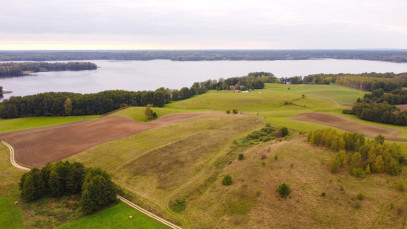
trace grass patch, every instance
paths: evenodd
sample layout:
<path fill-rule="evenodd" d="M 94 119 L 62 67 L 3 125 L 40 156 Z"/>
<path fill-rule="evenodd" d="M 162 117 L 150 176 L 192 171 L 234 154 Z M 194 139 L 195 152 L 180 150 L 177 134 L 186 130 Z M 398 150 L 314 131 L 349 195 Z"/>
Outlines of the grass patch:
<path fill-rule="evenodd" d="M 130 108 L 123 109 L 113 113 L 112 115 L 117 116 L 122 116 L 132 118 L 132 119 L 137 121 L 144 122 L 153 121 L 147 119 L 144 112 L 145 112 L 145 107 L 128 107 Z M 198 110 L 184 109 L 175 109 L 169 108 L 151 107 L 152 111 L 156 112 L 158 118 L 165 115 L 170 114 L 177 113 L 198 112 L 202 110 L 196 109 Z"/>
<path fill-rule="evenodd" d="M 20 211 L 17 205 L 14 204 L 15 199 L 14 198 L 6 197 L 0 197 L 0 228 L 5 229 L 12 229 L 23 228 L 23 220 L 21 216 Z"/>
<path fill-rule="evenodd" d="M 36 128 L 61 124 L 85 120 L 89 120 L 96 119 L 100 117 L 100 115 L 92 115 L 90 116 L 79 116 L 57 117 L 30 117 L 26 118 L 6 119 L 0 119 L 0 133 L 16 131 L 20 130 Z"/>
<path fill-rule="evenodd" d="M 165 225 L 151 218 L 136 210 L 121 202 L 109 208 L 93 214 L 81 218 L 73 222 L 62 225 L 58 227 L 58 229 L 79 228 L 83 229 L 92 228 L 134 228 L 143 229 L 158 228 L 156 229 L 165 228 L 170 228 Z M 132 219 L 128 218 L 132 215 Z"/>

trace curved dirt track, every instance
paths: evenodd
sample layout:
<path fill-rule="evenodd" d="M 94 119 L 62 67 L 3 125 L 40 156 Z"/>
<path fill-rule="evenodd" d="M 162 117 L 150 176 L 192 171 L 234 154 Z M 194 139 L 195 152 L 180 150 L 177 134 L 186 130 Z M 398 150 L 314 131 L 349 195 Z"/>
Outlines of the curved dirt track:
<path fill-rule="evenodd" d="M 407 142 L 407 138 L 401 138 L 396 136 L 403 132 L 396 129 L 385 127 L 367 124 L 360 123 L 354 120 L 339 116 L 327 114 L 319 113 L 303 113 L 292 117 L 292 119 L 326 125 L 333 127 L 351 132 L 358 132 L 363 134 L 367 137 L 371 138 L 375 138 L 379 134 L 383 135 L 387 140 L 396 141 L 402 141 Z"/>
<path fill-rule="evenodd" d="M 89 120 L 47 127 L 6 133 L 0 135 L 1 139 L 13 145 L 15 152 L 15 160 L 21 164 L 30 167 L 40 167 L 44 165 L 48 162 L 54 162 L 68 157 L 95 146 L 114 140 L 122 138 L 157 127 L 207 114 L 208 113 L 184 113 L 180 114 L 169 114 L 151 122 L 144 123 L 135 121 L 127 117 L 117 116 L 107 116 L 94 120 Z"/>

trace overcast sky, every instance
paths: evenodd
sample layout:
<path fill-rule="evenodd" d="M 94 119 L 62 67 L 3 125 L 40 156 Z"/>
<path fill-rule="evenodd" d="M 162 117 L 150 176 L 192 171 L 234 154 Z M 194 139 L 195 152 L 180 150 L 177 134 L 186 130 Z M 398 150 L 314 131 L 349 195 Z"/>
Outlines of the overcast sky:
<path fill-rule="evenodd" d="M 0 0 L 0 50 L 24 49 L 149 49 L 375 49 L 390 48 L 407 49 L 407 0 L 251 0 L 247 1 L 235 0 L 120 0 Z"/>

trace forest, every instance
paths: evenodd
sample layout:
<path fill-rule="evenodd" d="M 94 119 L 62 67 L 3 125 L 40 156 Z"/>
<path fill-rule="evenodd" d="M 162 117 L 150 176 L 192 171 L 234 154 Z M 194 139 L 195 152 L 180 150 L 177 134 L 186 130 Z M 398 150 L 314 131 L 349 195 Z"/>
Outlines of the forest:
<path fill-rule="evenodd" d="M 387 93 L 385 93 L 383 89 L 379 88 L 370 93 L 366 93 L 363 98 L 363 101 L 368 102 L 368 101 L 372 101 L 377 103 L 381 103 L 385 102 L 392 105 L 405 104 L 407 104 L 407 90 L 403 90 L 400 88 L 398 88 L 394 90 Z"/>
<path fill-rule="evenodd" d="M 173 90 L 162 87 L 154 91 L 136 91 L 112 90 L 89 94 L 85 94 L 65 92 L 51 92 L 25 96 L 17 96 L 4 100 L 0 105 L 0 118 L 11 118 L 41 116 L 69 116 L 106 114 L 107 113 L 128 106 L 144 106 L 150 104 L 156 107 L 162 107 L 168 102 L 187 99 L 195 95 L 206 93 L 207 90 L 217 89 L 218 90 L 229 90 L 230 85 L 241 85 L 248 89 L 256 89 L 263 88 L 265 82 L 275 82 L 277 79 L 270 73 L 259 72 L 261 73 L 249 73 L 249 76 L 237 77 L 230 78 L 225 80 L 221 79 L 219 81 L 213 80 L 208 80 L 204 82 L 196 82 L 190 88 L 184 87 L 179 90 L 177 89 Z"/>
<path fill-rule="evenodd" d="M 402 73 L 398 74 L 392 73 L 377 73 L 371 72 L 373 73 L 351 74 L 346 74 L 342 73 L 338 74 L 315 74 L 304 76 L 305 77 L 298 76 L 283 78 L 280 79 L 280 82 L 286 84 L 329 84 L 334 83 L 340 85 L 354 88 L 360 90 L 369 91 L 373 91 L 380 88 L 387 92 L 407 86 L 407 73 Z"/>
<path fill-rule="evenodd" d="M 407 50 L 149 50 L 145 51 L 0 51 L 0 61 L 48 61 L 83 60 L 145 60 L 166 59 L 174 61 L 200 61 L 204 60 L 208 61 L 225 60 L 296 60 L 319 59 L 347 59 L 370 60 L 394 62 L 407 62 Z"/>
<path fill-rule="evenodd" d="M 367 140 L 362 134 L 356 133 L 340 133 L 333 129 L 322 129 L 318 130 L 310 131 L 307 137 L 307 140 L 314 145 L 327 147 L 338 152 L 332 156 L 329 162 L 329 167 L 331 172 L 335 173 L 345 166 L 349 166 L 349 170 L 351 174 L 356 176 L 361 177 L 371 173 L 387 173 L 393 175 L 397 175 L 401 173 L 401 165 L 406 162 L 401 150 L 400 146 L 394 143 L 390 144 L 385 142 L 385 138 L 379 134 L 374 141 Z"/>
<path fill-rule="evenodd" d="M 77 62 L 59 63 L 37 62 L 28 62 L 20 63 L 10 62 L 8 63 L 0 63 L 0 78 L 7 77 L 14 77 L 27 75 L 29 73 L 36 72 L 59 71 L 72 71 L 89 70 L 93 70 L 97 69 L 97 65 L 93 63 L 87 62 Z"/>
<path fill-rule="evenodd" d="M 343 110 L 343 113 L 356 115 L 358 118 L 369 121 L 384 123 L 403 126 L 407 125 L 407 111 L 401 112 L 395 105 L 391 105 L 386 102 L 381 103 L 377 103 L 372 101 L 360 101 L 353 104 L 352 109 Z"/>
<path fill-rule="evenodd" d="M 363 98 L 364 99 L 359 99 L 353 104 L 352 109 L 347 109 L 343 110 L 343 113 L 356 115 L 360 119 L 371 121 L 396 125 L 405 126 L 407 125 L 407 111 L 402 112 L 394 105 L 407 103 L 407 91 L 403 90 L 399 88 L 387 93 L 385 93 L 383 89 L 379 88 L 370 93 L 366 93 Z"/>

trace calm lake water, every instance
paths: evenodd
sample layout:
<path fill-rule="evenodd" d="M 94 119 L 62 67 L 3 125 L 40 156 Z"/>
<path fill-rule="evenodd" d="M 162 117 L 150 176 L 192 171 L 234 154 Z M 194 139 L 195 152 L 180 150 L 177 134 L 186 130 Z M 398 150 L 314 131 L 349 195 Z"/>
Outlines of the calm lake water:
<path fill-rule="evenodd" d="M 31 76 L 0 79 L 0 85 L 5 90 L 13 91 L 13 94 L 6 94 L 5 98 L 12 96 L 20 96 L 53 91 L 64 91 L 84 93 L 92 93 L 105 90 L 120 89 L 137 91 L 138 90 L 154 90 L 162 86 L 174 89 L 178 89 L 185 86 L 190 87 L 194 82 L 245 75 L 250 72 L 261 71 L 272 72 L 276 77 L 304 76 L 309 74 L 324 73 L 333 73 L 394 72 L 396 73 L 407 72 L 407 63 L 396 63 L 372 61 L 354 60 L 341 60 L 326 59 L 322 60 L 292 60 L 270 61 L 191 61 L 182 62 L 165 60 L 139 61 L 118 61 L 100 60 L 90 61 L 97 64 L 100 68 L 92 71 L 64 72 L 51 72 L 37 73 Z"/>

